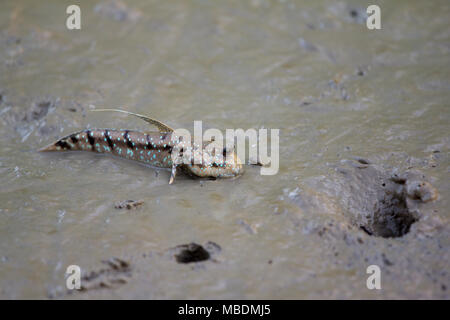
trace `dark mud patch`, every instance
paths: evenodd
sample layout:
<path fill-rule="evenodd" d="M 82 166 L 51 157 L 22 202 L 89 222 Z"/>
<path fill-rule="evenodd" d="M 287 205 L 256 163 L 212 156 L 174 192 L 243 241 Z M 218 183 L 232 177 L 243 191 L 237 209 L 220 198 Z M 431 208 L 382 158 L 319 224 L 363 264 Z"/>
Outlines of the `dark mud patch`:
<path fill-rule="evenodd" d="M 209 241 L 203 246 L 193 242 L 188 244 L 179 245 L 174 248 L 172 248 L 174 257 L 177 262 L 183 264 L 199 262 L 210 260 L 212 256 L 221 251 L 221 247 L 217 244 L 213 242 Z"/>
<path fill-rule="evenodd" d="M 22 102 L 15 102 L 7 101 L 4 94 L 0 94 L 0 104 L 2 103 L 6 105 L 6 109 L 5 113 L 4 118 L 7 124 L 17 126 L 23 125 L 24 126 L 34 122 L 38 122 L 43 119 L 55 108 L 57 103 L 49 99 L 44 99 L 35 101 L 30 103 L 30 107 L 25 107 Z"/>
<path fill-rule="evenodd" d="M 364 8 L 352 8 L 348 10 L 348 13 L 351 20 L 355 23 L 361 24 L 365 24 L 368 16 Z"/>
<path fill-rule="evenodd" d="M 31 101 L 27 99 L 14 98 L 6 97 L 3 93 L 2 98 L 3 100 L 0 121 L 3 125 L 11 129 L 6 132 L 9 136 L 19 135 L 23 143 L 33 134 L 36 136 L 45 136 L 54 133 L 60 125 L 54 117 L 49 117 L 51 113 L 55 110 L 59 102 L 59 99 L 44 98 Z"/>
<path fill-rule="evenodd" d="M 116 202 L 114 206 L 114 208 L 119 209 L 126 209 L 128 210 L 135 209 L 143 205 L 144 201 L 138 200 L 137 201 L 133 200 L 123 200 L 125 201 Z"/>
<path fill-rule="evenodd" d="M 365 159 L 355 158 L 355 161 L 347 162 L 351 166 L 336 168 L 343 178 L 341 198 L 345 214 L 350 218 L 351 223 L 369 235 L 388 238 L 393 237 L 401 237 L 408 233 L 412 225 L 418 221 L 422 215 L 419 209 L 421 204 L 437 199 L 437 191 L 425 178 L 419 171 L 408 171 L 404 173 L 389 172 Z"/>
<path fill-rule="evenodd" d="M 23 120 L 28 122 L 30 121 L 39 120 L 45 117 L 48 113 L 52 105 L 52 101 L 40 101 L 42 102 L 35 103 L 32 107 L 29 113 L 26 114 L 24 119 Z"/>
<path fill-rule="evenodd" d="M 179 253 L 175 255 L 175 258 L 178 263 L 189 263 L 202 261 L 209 260 L 210 256 L 209 252 L 205 250 L 202 246 L 195 243 L 190 243 L 192 244 L 183 245 Z"/>

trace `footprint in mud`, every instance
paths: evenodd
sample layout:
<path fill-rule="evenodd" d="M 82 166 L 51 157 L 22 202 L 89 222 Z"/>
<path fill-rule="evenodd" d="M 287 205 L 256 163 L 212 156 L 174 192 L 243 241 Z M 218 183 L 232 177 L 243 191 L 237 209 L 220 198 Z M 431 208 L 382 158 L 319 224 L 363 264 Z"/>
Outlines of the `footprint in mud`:
<path fill-rule="evenodd" d="M 92 271 L 88 272 L 81 277 L 81 288 L 78 290 L 71 290 L 66 293 L 70 294 L 76 292 L 84 292 L 101 289 L 113 289 L 118 287 L 127 283 L 129 278 L 131 277 L 131 265 L 127 261 L 114 257 L 107 260 L 103 260 L 104 267 L 97 270 Z"/>
<path fill-rule="evenodd" d="M 179 245 L 168 250 L 178 263 L 184 264 L 191 263 L 206 261 L 212 259 L 212 256 L 216 254 L 221 251 L 221 247 L 217 244 L 211 241 L 209 241 L 203 246 L 193 242 L 188 244 Z"/>
<path fill-rule="evenodd" d="M 69 295 L 79 293 L 84 293 L 104 289 L 112 290 L 120 287 L 128 283 L 132 276 L 132 270 L 139 272 L 139 264 L 132 268 L 129 262 L 125 260 L 114 257 L 107 260 L 101 261 L 103 267 L 82 273 L 81 280 L 81 286 L 79 290 L 65 290 L 60 288 L 48 293 L 48 298 L 60 298 L 65 295 Z M 214 258 L 221 250 L 221 246 L 211 241 L 209 241 L 202 245 L 192 242 L 193 243 L 184 244 L 159 252 L 155 252 L 148 254 L 141 255 L 145 258 L 156 257 L 165 257 L 169 260 L 175 259 L 175 261 L 181 264 L 187 264 L 208 261 L 219 262 Z M 157 253 L 155 256 L 153 253 Z"/>

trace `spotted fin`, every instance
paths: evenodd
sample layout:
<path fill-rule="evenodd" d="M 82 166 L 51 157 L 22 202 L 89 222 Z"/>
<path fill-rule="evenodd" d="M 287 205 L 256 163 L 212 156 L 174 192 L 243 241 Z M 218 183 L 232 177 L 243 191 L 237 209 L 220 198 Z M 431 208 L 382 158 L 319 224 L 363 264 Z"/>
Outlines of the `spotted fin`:
<path fill-rule="evenodd" d="M 108 111 L 125 113 L 126 114 L 135 116 L 157 127 L 160 132 L 172 132 L 175 130 L 173 129 L 167 125 L 155 119 L 150 118 L 146 116 L 126 111 L 118 109 L 95 109 L 89 111 Z"/>

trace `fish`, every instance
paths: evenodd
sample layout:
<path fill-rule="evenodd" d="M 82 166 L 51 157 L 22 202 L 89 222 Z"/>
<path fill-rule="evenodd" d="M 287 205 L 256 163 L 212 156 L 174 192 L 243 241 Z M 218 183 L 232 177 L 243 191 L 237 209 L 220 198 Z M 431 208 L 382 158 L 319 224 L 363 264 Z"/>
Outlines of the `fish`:
<path fill-rule="evenodd" d="M 211 179 L 236 177 L 243 174 L 243 165 L 233 148 L 222 148 L 221 152 L 216 152 L 214 140 L 203 142 L 204 146 L 199 146 L 191 141 L 186 141 L 181 137 L 176 136 L 174 129 L 159 121 L 143 115 L 118 109 L 98 109 L 90 111 L 106 111 L 119 112 L 137 117 L 156 127 L 158 131 L 144 132 L 126 129 L 87 129 L 72 133 L 39 150 L 41 152 L 74 151 L 86 151 L 109 154 L 144 163 L 151 166 L 171 169 L 169 184 L 173 184 L 178 170 L 192 177 L 207 178 Z"/>

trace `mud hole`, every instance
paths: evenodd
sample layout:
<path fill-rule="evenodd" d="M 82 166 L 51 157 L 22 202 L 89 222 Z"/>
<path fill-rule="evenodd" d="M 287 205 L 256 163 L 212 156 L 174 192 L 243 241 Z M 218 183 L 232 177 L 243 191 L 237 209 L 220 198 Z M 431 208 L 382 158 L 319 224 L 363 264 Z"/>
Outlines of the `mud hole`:
<path fill-rule="evenodd" d="M 402 171 L 398 168 L 386 168 L 367 159 L 356 157 L 349 160 L 344 160 L 338 165 L 332 166 L 337 175 L 333 178 L 328 177 L 323 182 L 310 184 L 311 189 L 297 188 L 292 191 L 285 191 L 285 195 L 303 212 L 320 212 L 344 217 L 344 221 L 338 222 L 338 224 L 344 224 L 346 219 L 350 229 L 358 229 L 371 236 L 387 238 L 397 238 L 408 234 L 414 224 L 418 222 L 425 216 L 430 218 L 419 229 L 423 230 L 439 228 L 441 224 L 439 216 L 428 207 L 429 203 L 438 199 L 438 191 L 434 188 L 421 171 L 410 168 Z M 316 231 L 321 235 L 330 228 L 324 226 L 322 231 Z"/>
<path fill-rule="evenodd" d="M 221 251 L 221 247 L 217 244 L 213 242 L 209 241 L 203 246 L 196 243 L 192 243 L 180 245 L 172 249 L 175 260 L 179 263 L 185 264 L 189 263 L 200 262 L 210 260 L 213 255 Z"/>
<path fill-rule="evenodd" d="M 389 172 L 365 159 L 358 159 L 354 162 L 350 162 L 350 166 L 338 168 L 337 171 L 342 175 L 345 182 L 342 186 L 348 196 L 341 199 L 352 224 L 357 226 L 370 235 L 388 238 L 393 237 L 400 237 L 408 233 L 412 225 L 418 221 L 422 215 L 419 209 L 421 204 L 437 199 L 437 191 L 419 171 L 407 171 L 403 173 Z"/>
<path fill-rule="evenodd" d="M 379 297 L 388 298 L 428 298 L 434 296 L 447 297 L 448 279 L 448 249 L 442 238 L 448 231 L 448 222 L 439 210 L 440 203 L 443 199 L 433 185 L 436 180 L 430 173 L 433 169 L 426 157 L 421 159 L 402 154 L 387 153 L 368 159 L 350 156 L 338 163 L 330 163 L 326 165 L 331 170 L 325 175 L 312 177 L 304 180 L 293 189 L 285 189 L 281 200 L 290 204 L 285 216 L 292 222 L 294 232 L 299 232 L 306 236 L 301 246 L 320 245 L 320 254 L 324 260 L 340 269 L 365 272 L 368 265 L 375 264 L 383 268 L 384 275 L 383 290 Z M 431 289 L 427 292 L 411 291 L 411 287 L 417 287 L 424 284 L 429 285 Z M 432 270 L 429 262 L 438 257 Z M 339 299 L 341 295 L 337 292 L 329 295 Z"/>
<path fill-rule="evenodd" d="M 203 261 L 210 259 L 210 255 L 202 246 L 195 243 L 191 243 L 191 244 L 181 246 L 180 251 L 179 253 L 175 255 L 175 258 L 178 263 L 189 263 Z"/>

